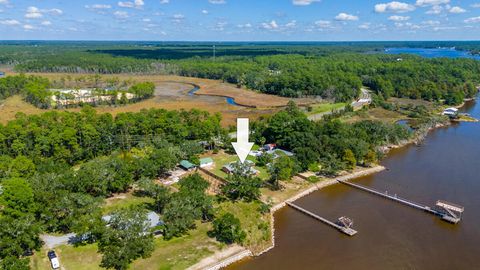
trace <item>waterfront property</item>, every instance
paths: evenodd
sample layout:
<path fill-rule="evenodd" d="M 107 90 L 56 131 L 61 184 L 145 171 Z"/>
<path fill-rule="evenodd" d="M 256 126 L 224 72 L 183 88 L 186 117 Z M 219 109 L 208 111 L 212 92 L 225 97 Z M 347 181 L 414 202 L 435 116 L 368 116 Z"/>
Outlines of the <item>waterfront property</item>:
<path fill-rule="evenodd" d="M 82 103 L 86 103 L 93 104 L 105 102 L 110 102 L 123 99 L 130 100 L 136 97 L 133 93 L 115 91 L 111 89 L 50 89 L 54 94 L 51 98 L 53 102 L 57 105 L 64 106 L 73 105 Z"/>
<path fill-rule="evenodd" d="M 245 171 L 239 173 L 243 174 L 252 175 L 258 175 L 259 171 L 254 168 L 254 163 L 247 159 L 243 165 L 241 165 L 236 162 L 231 162 L 233 163 L 226 164 L 222 167 L 222 171 L 228 174 L 231 174 L 237 172 L 237 170 L 243 170 Z"/>
<path fill-rule="evenodd" d="M 339 218 L 337 223 L 330 221 L 303 208 L 299 206 L 289 202 L 285 203 L 291 207 L 299 211 L 320 221 L 332 227 L 337 229 L 345 234 L 349 236 L 353 236 L 358 233 L 358 232 L 350 227 L 354 224 L 350 218 L 345 217 L 341 217 Z"/>
<path fill-rule="evenodd" d="M 465 209 L 463 207 L 450 203 L 443 201 L 437 201 L 435 209 L 428 206 L 424 205 L 402 198 L 398 197 L 397 194 L 391 195 L 387 192 L 383 193 L 371 188 L 366 187 L 361 185 L 348 182 L 349 181 L 338 180 L 338 182 L 357 189 L 388 199 L 429 213 L 439 216 L 446 221 L 454 224 L 458 223 L 461 219 L 461 215 Z"/>
<path fill-rule="evenodd" d="M 0 78 L 5 77 L 5 72 L 0 71 Z"/>
<path fill-rule="evenodd" d="M 452 108 L 448 108 L 444 110 L 442 114 L 450 117 L 454 117 L 458 116 L 458 109 L 456 108 L 450 107 Z"/>

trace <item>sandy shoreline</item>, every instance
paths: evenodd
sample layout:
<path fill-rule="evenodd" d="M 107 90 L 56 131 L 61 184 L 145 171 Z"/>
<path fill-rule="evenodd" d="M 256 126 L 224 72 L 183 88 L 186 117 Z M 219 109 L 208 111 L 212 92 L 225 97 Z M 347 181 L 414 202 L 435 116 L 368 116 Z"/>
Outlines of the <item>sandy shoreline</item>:
<path fill-rule="evenodd" d="M 321 189 L 338 183 L 338 180 L 346 181 L 369 175 L 380 172 L 386 169 L 384 166 L 379 165 L 369 168 L 362 168 L 346 175 L 324 180 L 318 183 L 312 184 L 293 196 L 275 205 L 271 208 L 270 213 L 271 223 L 270 221 L 272 235 L 271 244 L 269 247 L 256 254 L 246 248 L 238 246 L 233 246 L 203 259 L 198 263 L 187 269 L 194 270 L 200 269 L 213 270 L 217 270 L 244 259 L 248 257 L 257 257 L 269 251 L 275 247 L 275 227 L 274 223 L 275 221 L 274 214 L 279 210 L 285 207 L 287 202 L 293 202 L 312 193 Z"/>

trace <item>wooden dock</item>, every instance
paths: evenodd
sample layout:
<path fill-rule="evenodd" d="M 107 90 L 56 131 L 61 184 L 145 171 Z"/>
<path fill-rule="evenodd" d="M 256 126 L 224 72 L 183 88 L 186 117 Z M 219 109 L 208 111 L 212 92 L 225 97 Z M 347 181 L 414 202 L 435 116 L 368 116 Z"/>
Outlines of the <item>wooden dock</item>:
<path fill-rule="evenodd" d="M 460 218 L 447 212 L 442 212 L 431 208 L 431 207 L 424 205 L 399 197 L 395 194 L 396 195 L 391 195 L 387 193 L 383 193 L 374 189 L 357 184 L 341 180 L 337 180 L 338 182 L 360 190 L 379 196 L 383 198 L 397 202 L 414 208 L 420 210 L 439 216 L 444 220 L 455 224 L 459 222 Z"/>
<path fill-rule="evenodd" d="M 357 231 L 351 228 L 341 226 L 335 223 L 317 215 L 301 207 L 289 202 L 285 203 L 291 207 L 305 214 L 322 222 L 330 226 L 335 228 L 341 232 L 349 236 L 354 236 L 357 232 Z"/>

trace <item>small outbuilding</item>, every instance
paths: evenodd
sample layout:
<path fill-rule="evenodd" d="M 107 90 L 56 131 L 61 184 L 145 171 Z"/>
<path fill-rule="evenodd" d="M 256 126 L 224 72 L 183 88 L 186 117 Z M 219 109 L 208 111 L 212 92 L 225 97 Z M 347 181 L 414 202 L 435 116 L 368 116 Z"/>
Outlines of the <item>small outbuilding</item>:
<path fill-rule="evenodd" d="M 214 162 L 212 158 L 208 157 L 206 158 L 201 158 L 200 161 L 200 166 L 201 168 L 213 166 L 214 164 Z"/>
<path fill-rule="evenodd" d="M 187 160 L 182 160 L 181 162 L 180 160 L 179 166 L 188 171 L 195 169 L 197 167 L 194 164 Z"/>

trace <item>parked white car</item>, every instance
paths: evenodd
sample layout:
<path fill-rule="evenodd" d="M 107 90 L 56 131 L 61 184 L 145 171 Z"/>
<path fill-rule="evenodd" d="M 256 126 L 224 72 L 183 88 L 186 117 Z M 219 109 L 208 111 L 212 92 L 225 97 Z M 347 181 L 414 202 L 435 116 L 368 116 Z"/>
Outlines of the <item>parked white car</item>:
<path fill-rule="evenodd" d="M 51 263 L 51 267 L 54 269 L 58 269 L 60 268 L 60 264 L 58 258 L 53 250 L 52 250 L 47 253 L 49 259 Z"/>

